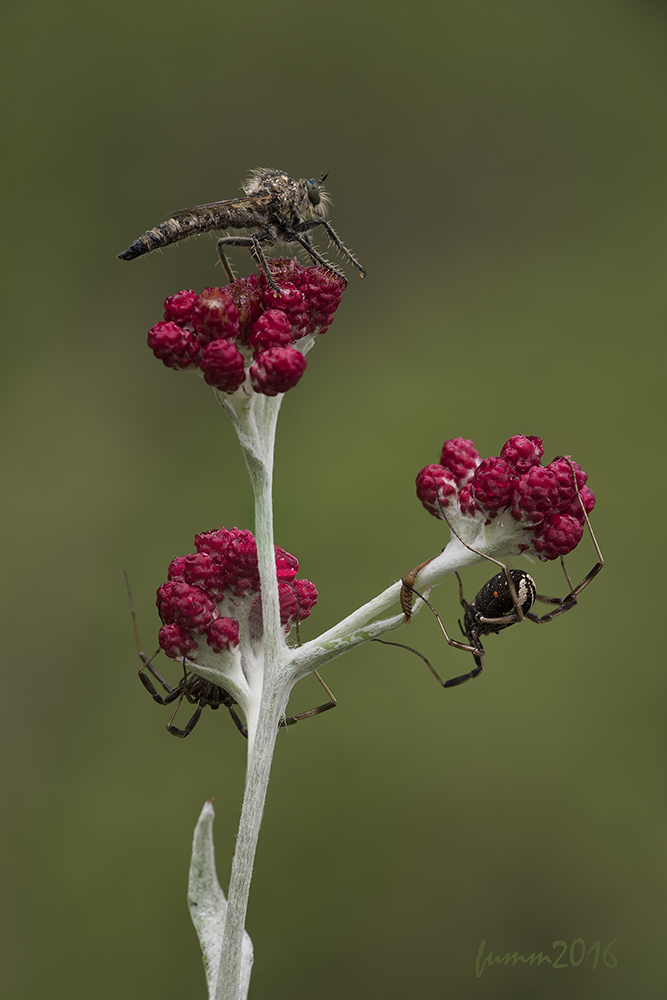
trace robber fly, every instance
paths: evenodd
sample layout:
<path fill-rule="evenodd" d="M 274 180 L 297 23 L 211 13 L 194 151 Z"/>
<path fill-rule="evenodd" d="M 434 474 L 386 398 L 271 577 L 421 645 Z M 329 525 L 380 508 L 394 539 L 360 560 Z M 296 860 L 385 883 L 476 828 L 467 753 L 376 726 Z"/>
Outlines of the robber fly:
<path fill-rule="evenodd" d="M 347 282 L 343 273 L 325 260 L 312 244 L 309 232 L 319 226 L 323 226 L 332 244 L 365 276 L 364 268 L 340 240 L 328 221 L 324 218 L 328 197 L 321 186 L 327 175 L 323 174 L 318 178 L 295 180 L 282 171 L 259 168 L 253 171 L 243 187 L 246 196 L 198 206 L 173 213 L 169 219 L 143 234 L 122 253 L 118 255 L 119 259 L 130 260 L 193 235 L 217 230 L 236 229 L 255 230 L 247 236 L 228 236 L 218 239 L 218 253 L 228 279 L 233 282 L 234 277 L 223 247 L 243 246 L 248 248 L 273 288 L 278 290 L 269 270 L 263 247 L 272 247 L 279 243 L 299 243 L 314 261 Z"/>

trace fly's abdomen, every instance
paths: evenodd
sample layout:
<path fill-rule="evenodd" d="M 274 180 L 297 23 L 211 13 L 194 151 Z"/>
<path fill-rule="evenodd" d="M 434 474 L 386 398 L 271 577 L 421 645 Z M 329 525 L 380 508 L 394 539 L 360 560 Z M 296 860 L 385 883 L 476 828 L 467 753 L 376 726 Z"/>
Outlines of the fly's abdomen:
<path fill-rule="evenodd" d="M 124 260 L 131 260 L 158 248 L 164 247 L 197 234 L 230 228 L 241 228 L 258 225 L 256 213 L 251 211 L 232 210 L 226 206 L 219 209 L 196 209 L 171 218 L 143 234 L 122 253 L 117 258 Z"/>
<path fill-rule="evenodd" d="M 160 247 L 164 247 L 192 235 L 195 230 L 191 218 L 183 220 L 170 219 L 145 233 L 134 242 L 122 253 L 118 255 L 118 259 L 131 260 Z"/>

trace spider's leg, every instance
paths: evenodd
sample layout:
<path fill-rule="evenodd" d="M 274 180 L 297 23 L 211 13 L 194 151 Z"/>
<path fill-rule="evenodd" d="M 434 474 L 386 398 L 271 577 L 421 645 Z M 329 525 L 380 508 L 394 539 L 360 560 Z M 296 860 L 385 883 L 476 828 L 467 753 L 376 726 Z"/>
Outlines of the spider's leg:
<path fill-rule="evenodd" d="M 300 720 L 318 715 L 337 706 L 337 700 L 318 672 L 314 669 L 313 674 L 325 690 L 330 699 L 327 703 L 291 717 L 283 719 L 279 722 L 279 727 L 286 727 L 294 724 Z"/>
<path fill-rule="evenodd" d="M 462 683 L 470 679 L 477 677 L 482 671 L 484 666 L 483 659 L 484 650 L 480 643 L 477 652 L 473 653 L 476 664 L 475 670 L 444 682 L 440 676 L 425 655 L 416 649 L 407 645 L 386 640 L 378 639 L 371 640 L 405 649 L 417 655 L 427 666 L 440 685 L 445 688 L 457 686 Z M 457 648 L 461 648 L 461 644 L 457 644 Z"/>
<path fill-rule="evenodd" d="M 574 589 L 574 586 L 570 577 L 569 573 L 565 564 L 564 556 L 560 556 L 560 563 L 569 586 L 571 593 Z"/>
<path fill-rule="evenodd" d="M 188 722 L 183 730 L 173 725 L 173 720 L 181 704 L 182 697 L 177 704 L 166 727 L 169 733 L 179 738 L 185 738 L 190 734 L 198 722 L 203 710 L 200 704 Z"/>
<path fill-rule="evenodd" d="M 403 583 L 408 589 L 423 601 L 430 609 L 434 615 L 448 644 L 463 651 L 475 654 L 478 653 L 483 655 L 484 651 L 479 639 L 476 646 L 465 644 L 453 639 L 449 636 L 439 615 L 431 603 L 404 578 Z"/>
<path fill-rule="evenodd" d="M 575 470 L 571 460 L 568 456 L 562 456 L 572 469 L 573 481 L 577 497 L 589 532 L 595 548 L 598 560 L 595 565 L 577 586 L 573 586 L 563 558 L 561 556 L 561 564 L 566 578 L 570 587 L 570 593 L 564 598 L 552 597 L 538 594 L 536 599 L 543 603 L 559 605 L 555 610 L 540 617 L 533 614 L 526 615 L 531 621 L 539 624 L 548 622 L 577 606 L 579 595 L 595 578 L 604 566 L 605 562 L 593 530 L 578 487 Z"/>
<path fill-rule="evenodd" d="M 163 705 L 171 704 L 180 694 L 180 687 L 172 688 L 151 665 L 149 661 L 144 662 L 138 673 L 139 678 L 146 689 L 157 703 Z M 163 687 L 167 693 L 166 697 L 159 694 L 151 680 L 143 671 L 146 667 L 153 676 Z"/>
<path fill-rule="evenodd" d="M 468 611 L 470 606 L 463 594 L 463 587 L 461 578 L 458 572 L 456 570 L 455 572 L 459 585 L 459 595 L 460 603 L 466 613 Z"/>
<path fill-rule="evenodd" d="M 596 538 L 577 483 L 575 470 L 571 460 L 568 456 L 563 456 L 571 467 L 573 475 L 574 486 L 585 521 L 596 551 L 598 561 L 592 569 L 576 587 L 572 588 L 571 582 L 563 561 L 561 560 L 566 577 L 571 588 L 570 594 L 564 599 L 567 601 L 571 598 L 577 598 L 578 596 L 598 574 L 603 567 L 605 563 L 601 550 Z"/>
<path fill-rule="evenodd" d="M 139 637 L 135 611 L 127 573 L 124 573 L 138 654 L 142 662 L 138 675 L 143 685 L 157 703 L 163 705 L 168 704 L 178 696 L 179 688 L 174 689 L 159 673 L 151 664 L 160 651 L 159 647 L 149 658 L 142 650 Z M 164 689 L 167 693 L 167 698 L 160 696 L 150 678 L 143 671 L 148 670 Z"/>
<path fill-rule="evenodd" d="M 303 719 L 318 715 L 337 706 L 337 700 L 317 670 L 312 671 L 312 672 L 329 697 L 329 701 L 322 705 L 316 707 L 305 712 L 286 718 L 279 720 L 279 727 L 284 728 L 290 726 Z M 296 597 L 297 607 L 297 613 L 295 623 L 298 647 L 301 645 L 299 626 L 301 618 L 301 604 L 300 595 L 297 587 L 293 584 L 289 584 L 294 591 Z"/>
<path fill-rule="evenodd" d="M 455 687 L 471 679 L 478 677 L 481 673 L 484 667 L 483 655 L 473 654 L 476 665 L 475 669 L 466 674 L 451 679 L 444 683 L 445 688 Z"/>
<path fill-rule="evenodd" d="M 240 733 L 247 739 L 248 737 L 248 731 L 246 727 L 242 722 L 231 704 L 227 704 L 227 708 L 231 717 Z"/>

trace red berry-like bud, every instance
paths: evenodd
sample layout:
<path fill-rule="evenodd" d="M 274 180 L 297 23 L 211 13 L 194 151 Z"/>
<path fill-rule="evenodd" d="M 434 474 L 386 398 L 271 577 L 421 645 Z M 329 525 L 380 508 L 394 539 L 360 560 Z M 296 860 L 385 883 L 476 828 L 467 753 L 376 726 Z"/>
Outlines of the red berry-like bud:
<path fill-rule="evenodd" d="M 167 577 L 169 581 L 183 581 L 183 569 L 186 557 L 175 557 L 169 565 Z"/>
<path fill-rule="evenodd" d="M 233 340 L 239 332 L 239 320 L 237 307 L 233 297 L 227 290 L 216 287 L 206 287 L 198 298 L 192 310 L 191 320 L 201 342 L 206 343 L 216 338 L 222 337 L 228 340 Z"/>
<path fill-rule="evenodd" d="M 237 346 L 231 341 L 223 339 L 216 339 L 207 344 L 202 353 L 200 364 L 206 382 L 222 392 L 233 393 L 243 384 L 245 377 L 244 358 Z"/>
<path fill-rule="evenodd" d="M 190 636 L 186 630 L 180 625 L 176 623 L 162 625 L 159 631 L 158 637 L 159 645 L 168 657 L 175 659 L 182 658 L 197 648 L 197 641 Z"/>
<path fill-rule="evenodd" d="M 191 320 L 192 312 L 194 306 L 199 296 L 192 290 L 182 290 L 165 299 L 164 308 L 164 320 L 173 321 L 181 325 L 185 324 Z"/>
<path fill-rule="evenodd" d="M 230 530 L 224 528 L 214 530 L 200 533 L 195 536 L 195 547 L 197 552 L 206 553 L 212 556 L 221 562 L 225 560 L 230 537 L 232 537 Z M 237 532 L 240 529 L 232 529 Z"/>
<path fill-rule="evenodd" d="M 567 514 L 555 514 L 545 520 L 538 530 L 537 536 L 533 540 L 533 546 L 542 561 L 552 560 L 568 554 L 577 546 L 583 535 L 583 527 L 577 519 Z"/>
<path fill-rule="evenodd" d="M 299 597 L 299 612 L 302 621 L 309 615 L 316 604 L 318 597 L 318 593 L 314 584 L 306 579 L 295 580 L 295 585 L 297 589 Z"/>
<path fill-rule="evenodd" d="M 478 508 L 473 498 L 471 484 L 469 483 L 460 488 L 459 497 L 458 497 L 460 510 L 465 515 L 474 516 Z"/>
<path fill-rule="evenodd" d="M 448 506 L 450 497 L 456 493 L 457 481 L 453 474 L 441 465 L 432 464 L 423 468 L 416 477 L 416 491 L 418 497 L 428 512 L 439 518 L 443 518 L 442 509 Z"/>
<path fill-rule="evenodd" d="M 318 595 L 315 586 L 307 579 L 296 580 L 293 584 L 279 583 L 279 596 L 281 620 L 281 624 L 285 626 L 301 622 L 307 618 L 316 604 Z"/>
<path fill-rule="evenodd" d="M 477 467 L 480 463 L 480 456 L 472 441 L 460 437 L 443 442 L 440 464 L 450 471 L 456 481 L 460 484 L 467 482 L 471 479 Z"/>
<path fill-rule="evenodd" d="M 224 597 L 225 578 L 223 569 L 220 563 L 207 553 L 198 552 L 185 557 L 183 567 L 183 578 L 186 583 L 200 588 L 218 603 Z"/>
<path fill-rule="evenodd" d="M 583 486 L 580 490 L 580 497 L 587 515 L 591 513 L 595 506 L 595 496 L 592 490 L 588 486 Z M 581 505 L 577 502 L 575 512 L 574 503 L 561 512 L 574 516 L 583 524 L 585 519 L 581 510 Z"/>
<path fill-rule="evenodd" d="M 513 470 L 515 474 L 520 476 L 534 466 L 539 465 L 541 459 L 544 452 L 542 441 L 539 437 L 519 435 L 515 435 L 507 441 L 501 450 L 500 456 Z"/>
<path fill-rule="evenodd" d="M 226 586 L 236 596 L 244 596 L 250 593 L 258 593 L 260 589 L 259 571 L 257 560 L 257 552 L 255 539 L 250 531 L 234 528 L 229 531 L 226 552 L 226 560 L 224 565 Z"/>
<path fill-rule="evenodd" d="M 477 504 L 494 516 L 501 510 L 507 507 L 511 501 L 516 479 L 511 468 L 503 459 L 496 457 L 490 457 L 480 463 L 470 483 L 470 496 Z"/>
<path fill-rule="evenodd" d="M 161 321 L 153 326 L 148 332 L 148 345 L 158 359 L 162 360 L 167 367 L 174 369 L 187 369 L 195 366 L 201 350 L 201 346 L 197 338 L 193 333 L 170 321 Z"/>
<path fill-rule="evenodd" d="M 275 347 L 258 354 L 250 370 L 251 383 L 256 392 L 269 396 L 274 396 L 287 391 L 296 385 L 304 373 L 306 366 L 306 360 L 303 354 L 294 348 L 288 347 Z"/>
<path fill-rule="evenodd" d="M 286 283 L 291 284 L 298 288 L 301 284 L 303 272 L 307 269 L 295 258 L 282 257 L 270 259 L 270 269 L 273 280 L 279 287 Z M 262 295 L 267 294 L 270 288 L 265 275 L 262 273 L 257 275 Z"/>
<path fill-rule="evenodd" d="M 308 305 L 302 292 L 291 282 L 276 280 L 280 290 L 280 294 L 276 293 L 267 283 L 262 296 L 265 309 L 277 309 L 283 311 L 287 316 L 294 332 L 295 339 L 307 331 L 309 323 Z M 260 275 L 260 283 L 266 280 L 263 275 Z"/>
<path fill-rule="evenodd" d="M 239 626 L 238 621 L 228 617 L 219 617 L 208 626 L 206 630 L 207 641 L 209 646 L 218 654 L 224 650 L 231 651 L 239 642 Z"/>
<path fill-rule="evenodd" d="M 543 450 L 541 438 L 516 434 L 506 442 L 499 457 L 488 458 L 477 465 L 479 457 L 471 441 L 459 438 L 444 442 L 440 465 L 427 466 L 417 477 L 417 493 L 428 511 L 449 521 L 449 515 L 440 510 L 450 505 L 452 515 L 474 518 L 481 512 L 485 518 L 485 529 L 493 524 L 484 540 L 489 550 L 498 552 L 505 543 L 509 550 L 523 552 L 532 547 L 542 560 L 554 559 L 573 550 L 581 539 L 587 515 L 595 506 L 595 496 L 586 485 L 587 474 L 568 457 L 559 457 L 546 467 L 539 465 Z M 506 518 L 493 519 L 507 508 L 518 525 Z"/>
<path fill-rule="evenodd" d="M 158 588 L 156 604 L 161 617 L 166 624 L 178 623 L 191 632 L 203 632 L 212 619 L 219 615 L 214 601 L 200 589 L 184 582 L 170 581 Z"/>
<path fill-rule="evenodd" d="M 271 272 L 274 280 L 281 289 L 295 287 L 303 297 L 303 309 L 299 302 L 298 316 L 290 314 L 294 330 L 298 329 L 296 337 L 315 332 L 323 333 L 330 324 L 341 299 L 345 284 L 343 280 L 323 267 L 317 266 L 306 268 L 293 258 L 282 258 L 271 262 Z M 280 309 L 285 308 L 270 289 L 264 276 L 259 276 L 267 307 L 275 304 Z"/>
<path fill-rule="evenodd" d="M 568 461 L 565 457 L 559 457 L 552 461 L 547 468 L 556 478 L 558 493 L 558 512 L 570 514 L 583 523 L 584 518 L 579 501 L 577 497 L 574 482 L 576 476 L 577 486 L 582 496 L 588 476 L 577 463 Z M 587 495 L 586 502 L 590 503 L 591 497 Z"/>
<path fill-rule="evenodd" d="M 325 333 L 332 321 L 336 310 L 340 303 L 345 286 L 344 280 L 321 267 L 312 267 L 304 270 L 298 285 L 304 296 L 307 303 L 310 321 L 307 332 L 314 332 Z"/>
<path fill-rule="evenodd" d="M 291 346 L 294 338 L 290 321 L 285 312 L 279 309 L 271 309 L 264 312 L 254 324 L 253 333 L 250 339 L 250 346 L 254 355 L 273 347 L 284 347 Z"/>
<path fill-rule="evenodd" d="M 299 568 L 299 563 L 298 559 L 276 544 L 275 548 L 276 568 L 277 578 L 279 582 L 292 583 L 295 578 Z"/>
<path fill-rule="evenodd" d="M 525 520 L 536 525 L 558 510 L 559 494 L 557 479 L 549 467 L 534 466 L 515 481 L 515 487 L 512 499 L 512 516 L 517 520 Z"/>

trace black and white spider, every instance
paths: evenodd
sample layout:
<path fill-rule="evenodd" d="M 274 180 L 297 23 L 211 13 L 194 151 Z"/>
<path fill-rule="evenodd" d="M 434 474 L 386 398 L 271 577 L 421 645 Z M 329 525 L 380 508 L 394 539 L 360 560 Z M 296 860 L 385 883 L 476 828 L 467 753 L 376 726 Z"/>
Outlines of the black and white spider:
<path fill-rule="evenodd" d="M 155 668 L 152 662 L 161 651 L 159 648 L 150 658 L 142 651 L 139 638 L 135 612 L 126 575 L 126 581 L 138 654 L 142 662 L 138 675 L 140 680 L 145 688 L 157 703 L 164 706 L 176 703 L 166 727 L 169 733 L 180 738 L 185 738 L 193 731 L 206 707 L 216 710 L 221 706 L 226 707 L 235 725 L 243 737 L 248 738 L 248 730 L 239 717 L 234 707 L 237 703 L 231 694 L 218 684 L 214 683 L 187 669 L 186 664 L 186 657 L 183 657 L 183 675 L 176 686 L 172 687 Z M 303 719 L 317 715 L 336 707 L 337 700 L 317 671 L 312 672 L 325 690 L 329 698 L 328 702 L 302 713 L 280 720 L 279 728 L 290 726 Z M 183 701 L 197 706 L 193 714 L 182 730 L 174 725 L 174 719 Z M 146 671 L 162 686 L 166 694 L 161 695 Z"/>
<path fill-rule="evenodd" d="M 413 585 L 418 573 L 428 563 L 423 563 L 402 579 L 401 602 L 408 621 L 412 593 L 420 598 L 434 614 L 448 644 L 455 648 L 472 654 L 475 664 L 474 669 L 444 682 L 426 657 L 417 650 L 402 644 L 378 640 L 387 644 L 401 646 L 418 655 L 427 665 L 440 684 L 445 688 L 454 687 L 479 676 L 484 668 L 485 649 L 481 637 L 499 632 L 526 619 L 543 625 L 577 606 L 579 595 L 598 574 L 604 565 L 604 560 L 578 489 L 574 468 L 571 464 L 575 489 L 598 559 L 596 564 L 577 586 L 573 585 L 563 558 L 560 560 L 570 591 L 564 598 L 539 594 L 533 578 L 524 570 L 511 569 L 506 565 L 466 543 L 448 520 L 441 507 L 441 513 L 453 533 L 465 547 L 500 567 L 501 571 L 489 580 L 470 603 L 464 597 L 461 579 L 458 573 L 460 603 L 464 610 L 463 622 L 459 621 L 459 626 L 467 642 L 461 642 L 450 637 L 438 613 L 432 605 Z M 533 613 L 531 609 L 536 602 L 555 605 L 556 609 L 541 616 Z"/>

